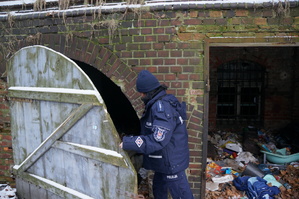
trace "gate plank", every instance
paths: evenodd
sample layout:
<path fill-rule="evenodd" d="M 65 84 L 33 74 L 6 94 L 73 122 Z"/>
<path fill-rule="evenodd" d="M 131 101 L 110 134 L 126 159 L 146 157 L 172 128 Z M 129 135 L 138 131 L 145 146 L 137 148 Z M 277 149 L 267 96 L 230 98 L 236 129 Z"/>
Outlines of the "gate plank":
<path fill-rule="evenodd" d="M 75 123 L 93 107 L 93 105 L 89 104 L 83 104 L 76 110 L 58 127 L 47 139 L 42 142 L 40 146 L 25 159 L 21 164 L 17 170 L 20 171 L 24 171 L 28 169 L 32 164 L 50 148 L 53 143 L 66 133 L 66 131 L 72 127 Z M 14 167 L 17 168 L 17 167 L 18 166 Z"/>
<path fill-rule="evenodd" d="M 87 158 L 96 159 L 103 162 L 110 163 L 113 165 L 118 166 L 125 167 L 123 168 L 128 168 L 128 165 L 122 155 L 117 152 L 114 151 L 101 148 L 84 145 L 81 145 L 73 143 L 69 143 L 58 141 L 56 141 L 53 145 L 54 148 L 58 148 L 62 150 L 67 151 L 74 154 L 80 155 Z"/>
<path fill-rule="evenodd" d="M 18 146 L 13 148 L 14 152 L 14 156 L 13 154 L 15 164 L 19 164 L 24 160 L 27 155 L 27 149 L 25 144 L 26 140 L 25 141 L 26 137 L 19 136 L 19 134 L 23 134 L 24 131 L 25 133 L 25 126 L 24 113 L 23 109 L 24 103 L 14 101 L 10 103 L 11 111 L 11 115 L 15 117 L 11 117 L 11 123 L 14 124 L 19 124 L 17 125 L 13 125 L 11 126 L 12 138 L 12 142 L 13 146 Z"/>
<path fill-rule="evenodd" d="M 98 94 L 96 91 L 91 90 L 69 89 L 58 88 L 38 87 L 10 87 L 9 90 L 9 94 L 10 100 L 14 100 L 14 98 L 28 99 L 32 100 L 33 99 L 37 100 L 50 101 L 62 102 L 71 103 L 83 104 L 84 103 L 91 103 L 95 105 L 103 105 L 103 103 L 102 99 Z"/>
<path fill-rule="evenodd" d="M 93 197 L 91 197 L 85 194 L 83 194 L 75 190 L 68 187 L 66 187 L 53 181 L 38 176 L 33 174 L 29 174 L 25 172 L 20 175 L 20 176 L 26 179 L 26 181 L 30 182 L 41 187 L 50 191 L 66 199 L 70 198 L 75 199 L 93 199 Z"/>
<path fill-rule="evenodd" d="M 42 189 L 38 185 L 32 184 L 30 184 L 30 193 L 31 197 L 29 198 L 35 199 L 40 198 L 38 199 L 43 199 L 47 198 L 47 192 Z M 20 198 L 22 198 L 21 196 Z"/>

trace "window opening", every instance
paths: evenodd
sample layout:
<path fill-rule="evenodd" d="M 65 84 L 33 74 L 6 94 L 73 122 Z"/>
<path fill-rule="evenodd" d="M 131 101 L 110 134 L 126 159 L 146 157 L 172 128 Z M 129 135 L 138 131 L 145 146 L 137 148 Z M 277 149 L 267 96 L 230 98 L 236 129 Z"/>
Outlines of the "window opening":
<path fill-rule="evenodd" d="M 218 93 L 217 110 L 217 124 L 234 123 L 240 123 L 261 124 L 262 120 L 261 114 L 262 102 L 262 97 L 264 85 L 264 79 L 265 73 L 264 68 L 257 64 L 252 62 L 240 60 L 235 61 L 227 62 L 218 67 L 217 72 Z"/>

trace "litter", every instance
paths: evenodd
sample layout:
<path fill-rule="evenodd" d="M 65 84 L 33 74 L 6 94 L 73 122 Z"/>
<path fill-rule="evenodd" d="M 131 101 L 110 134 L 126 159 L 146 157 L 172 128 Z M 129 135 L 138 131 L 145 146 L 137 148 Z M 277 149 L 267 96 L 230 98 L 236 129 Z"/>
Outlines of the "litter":
<path fill-rule="evenodd" d="M 266 175 L 262 178 L 267 181 L 267 184 L 271 183 L 271 185 L 275 186 L 279 187 L 278 188 L 282 186 L 282 184 L 276 180 L 274 176 L 269 174 Z"/>
<path fill-rule="evenodd" d="M 246 168 L 242 174 L 244 177 L 244 175 L 246 176 L 257 177 L 255 176 L 261 177 L 261 178 L 265 176 L 265 175 L 262 170 L 259 169 L 258 166 L 252 163 L 249 163 L 246 167 Z"/>
<path fill-rule="evenodd" d="M 223 183 L 233 181 L 234 179 L 232 175 L 225 175 L 223 176 L 213 177 L 212 180 L 214 183 Z"/>
<path fill-rule="evenodd" d="M 271 198 L 276 195 L 280 193 L 280 191 L 278 187 L 274 186 L 269 186 L 267 185 L 267 181 L 262 178 L 258 177 L 250 177 L 244 176 L 246 177 L 238 177 L 235 179 L 234 179 L 233 183 L 237 188 L 239 190 L 245 191 L 247 196 L 249 196 L 249 198 Z"/>
<path fill-rule="evenodd" d="M 11 188 L 8 184 L 0 184 L 0 198 L 3 199 L 17 199 L 16 193 L 16 189 L 15 188 Z"/>
<path fill-rule="evenodd" d="M 299 161 L 299 153 L 297 153 L 290 155 L 284 155 L 276 154 L 271 152 L 263 151 L 263 150 L 260 152 L 264 153 L 265 157 L 267 160 L 268 161 L 273 163 L 280 164 L 290 163 L 292 162 Z"/>
<path fill-rule="evenodd" d="M 206 190 L 205 199 L 212 199 L 226 198 L 233 199 L 247 199 L 263 197 L 266 198 L 277 198 L 282 199 L 299 198 L 299 153 L 298 148 L 294 143 L 288 144 L 286 137 L 282 135 L 278 136 L 274 132 L 263 129 L 258 129 L 252 126 L 244 128 L 242 132 L 234 132 L 236 133 L 222 131 L 210 132 L 208 137 L 209 147 L 208 158 L 206 170 Z M 236 182 L 244 183 L 245 188 L 240 190 Z M 259 185 L 264 191 L 259 193 Z M 297 135 L 296 133 L 292 134 L 289 135 Z"/>
<path fill-rule="evenodd" d="M 207 182 L 206 185 L 206 189 L 211 191 L 215 191 L 219 189 L 219 183 L 211 182 Z"/>
<path fill-rule="evenodd" d="M 236 161 L 241 162 L 245 162 L 246 164 L 250 162 L 257 162 L 258 160 L 249 152 L 241 152 L 241 154 L 240 152 L 236 158 Z"/>
<path fill-rule="evenodd" d="M 238 143 L 227 143 L 225 147 L 230 150 L 237 152 L 243 152 L 243 150 L 240 144 Z"/>
<path fill-rule="evenodd" d="M 219 175 L 221 172 L 221 166 L 217 165 L 214 161 L 212 161 L 208 163 L 206 169 L 207 176 L 211 177 L 217 175 Z"/>

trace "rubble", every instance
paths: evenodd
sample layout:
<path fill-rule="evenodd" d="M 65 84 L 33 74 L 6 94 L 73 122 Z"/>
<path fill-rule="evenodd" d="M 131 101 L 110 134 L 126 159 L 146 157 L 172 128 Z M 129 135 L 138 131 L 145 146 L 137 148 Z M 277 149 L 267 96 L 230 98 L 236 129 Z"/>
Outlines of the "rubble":
<path fill-rule="evenodd" d="M 298 137 L 298 133 L 288 133 L 286 134 L 296 136 L 295 138 L 285 137 L 281 135 L 287 133 L 278 132 L 262 129 L 257 129 L 252 126 L 248 126 L 241 132 L 225 132 L 221 131 L 215 132 L 209 132 L 208 139 L 208 156 L 206 170 L 206 193 L 205 198 L 210 199 L 242 199 L 265 198 L 287 199 L 292 198 L 299 198 L 299 151 L 298 147 L 294 142 Z"/>

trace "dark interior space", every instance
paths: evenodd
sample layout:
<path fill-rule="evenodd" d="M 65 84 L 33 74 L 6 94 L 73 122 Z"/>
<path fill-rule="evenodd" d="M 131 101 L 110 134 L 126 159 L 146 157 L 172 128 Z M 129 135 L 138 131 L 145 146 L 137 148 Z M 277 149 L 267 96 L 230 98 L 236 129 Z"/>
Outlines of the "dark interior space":
<path fill-rule="evenodd" d="M 299 105 L 299 91 L 298 86 L 299 68 L 298 64 L 299 58 L 299 54 L 298 47 L 282 46 L 272 47 L 266 47 L 249 46 L 245 47 L 210 47 L 210 79 L 211 85 L 209 105 L 209 129 L 215 130 L 226 128 L 232 128 L 240 129 L 249 125 L 259 128 L 276 129 L 280 129 L 285 127 L 291 123 L 298 123 L 299 119 L 298 113 Z"/>
<path fill-rule="evenodd" d="M 299 46 L 276 44 L 272 46 L 255 46 L 258 44 L 251 44 L 247 46 L 235 46 L 214 46 L 209 48 L 209 76 L 210 80 L 209 107 L 209 118 L 207 142 L 206 189 L 206 198 L 231 198 L 231 193 L 239 198 L 243 198 L 244 189 L 239 187 L 238 180 L 243 179 L 250 179 L 246 182 L 242 180 L 242 184 L 250 185 L 250 180 L 258 178 L 265 179 L 270 176 L 281 185 L 275 185 L 273 181 L 265 183 L 264 193 L 267 187 L 276 189 L 277 193 L 270 197 L 283 199 L 290 198 L 298 198 L 298 169 L 297 165 L 299 158 L 299 55 Z M 229 176 L 233 177 L 231 185 L 225 181 L 218 183 L 218 177 L 223 178 Z M 246 198 L 256 197 L 251 195 L 250 191 L 245 191 Z M 216 189 L 212 186 L 217 182 Z"/>
<path fill-rule="evenodd" d="M 298 112 L 299 108 L 299 50 L 298 46 L 273 46 L 269 47 L 257 46 L 233 47 L 210 47 L 210 76 L 211 88 L 209 96 L 209 133 L 216 132 L 229 132 L 236 133 L 243 136 L 243 148 L 253 153 L 261 151 L 256 144 L 261 132 L 272 136 L 278 148 L 289 147 L 293 153 L 299 152 L 298 141 L 299 143 L 299 116 Z"/>
<path fill-rule="evenodd" d="M 106 105 L 107 109 L 114 124 L 120 136 L 124 135 L 135 135 L 139 134 L 140 125 L 138 117 L 130 102 L 129 101 L 118 86 L 111 80 L 98 70 L 95 68 L 85 63 L 78 61 L 74 60 L 78 65 L 89 77 L 101 95 Z"/>

